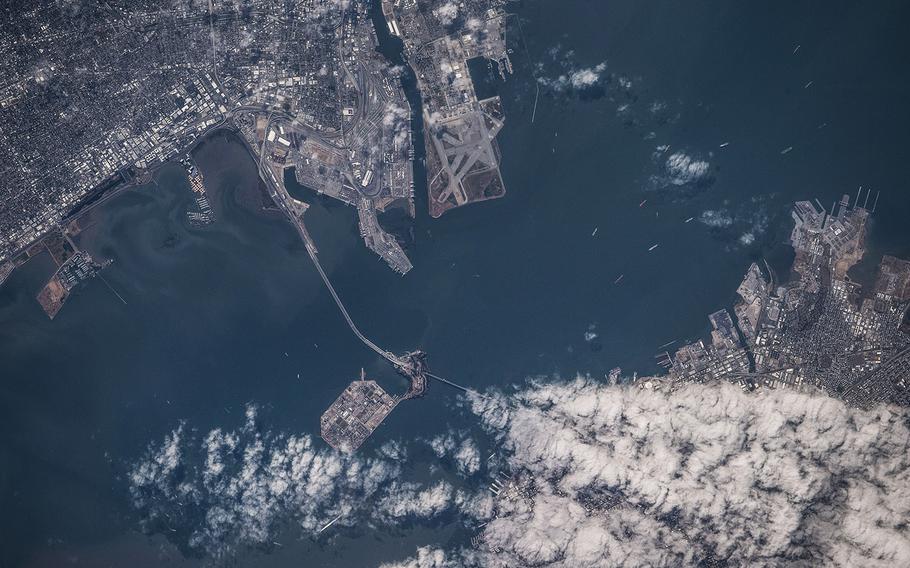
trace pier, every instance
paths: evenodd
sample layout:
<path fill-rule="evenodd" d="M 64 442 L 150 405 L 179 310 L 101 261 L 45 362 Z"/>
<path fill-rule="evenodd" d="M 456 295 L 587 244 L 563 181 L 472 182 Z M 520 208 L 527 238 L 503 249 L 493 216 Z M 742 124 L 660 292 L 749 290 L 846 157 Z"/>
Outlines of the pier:
<path fill-rule="evenodd" d="M 265 140 L 258 148 L 251 147 L 245 139 L 241 137 L 247 145 L 249 150 L 255 155 L 260 177 L 265 182 L 272 200 L 278 205 L 293 224 L 304 243 L 307 253 L 339 310 L 352 332 L 363 344 L 393 365 L 398 372 L 410 379 L 411 383 L 407 392 L 401 399 L 416 398 L 424 394 L 426 387 L 426 379 L 431 378 L 461 391 L 483 397 L 481 393 L 453 382 L 434 374 L 429 373 L 425 362 L 426 354 L 418 350 L 399 356 L 390 351 L 383 349 L 363 334 L 354 321 L 320 263 L 316 244 L 306 229 L 302 217 L 305 207 L 301 210 L 294 202 L 283 186 L 278 180 L 274 171 L 267 166 L 263 157 Z M 271 118 L 271 114 L 265 126 L 267 131 Z"/>
<path fill-rule="evenodd" d="M 384 350 L 363 334 L 356 325 L 321 265 L 319 261 L 315 245 L 300 220 L 294 219 L 304 240 L 307 251 L 322 279 L 351 330 L 359 340 L 376 353 L 391 363 L 397 371 L 411 380 L 411 384 L 403 399 L 416 398 L 424 394 L 426 387 L 426 378 L 431 378 L 467 393 L 482 397 L 486 396 L 476 391 L 458 384 L 437 375 L 428 372 L 425 361 L 427 355 L 420 351 L 409 352 L 403 356 L 397 356 L 392 352 Z"/>

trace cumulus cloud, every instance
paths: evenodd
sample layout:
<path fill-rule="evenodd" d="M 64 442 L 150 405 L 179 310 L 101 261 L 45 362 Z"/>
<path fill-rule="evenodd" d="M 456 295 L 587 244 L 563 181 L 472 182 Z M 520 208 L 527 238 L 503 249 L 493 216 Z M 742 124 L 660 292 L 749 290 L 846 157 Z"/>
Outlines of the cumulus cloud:
<path fill-rule="evenodd" d="M 483 23 L 480 19 L 475 17 L 470 17 L 466 22 L 466 28 L 475 33 L 483 28 Z"/>
<path fill-rule="evenodd" d="M 728 243 L 729 247 L 734 248 L 752 245 L 765 233 L 769 225 L 770 220 L 766 197 L 755 196 L 747 202 L 736 206 L 731 206 L 726 200 L 721 208 L 704 210 L 698 217 L 699 221 L 710 229 L 713 236 Z"/>
<path fill-rule="evenodd" d="M 456 564 L 455 560 L 449 558 L 444 550 L 428 547 L 422 547 L 417 550 L 416 557 L 400 562 L 382 564 L 379 568 L 456 568 L 460 564 Z"/>
<path fill-rule="evenodd" d="M 407 518 L 420 518 L 425 519 L 433 517 L 449 509 L 452 502 L 454 491 L 452 486 L 444 481 L 440 481 L 428 488 L 416 483 L 404 483 L 395 481 L 391 486 L 387 493 L 380 499 L 372 513 L 381 520 L 391 524 Z"/>
<path fill-rule="evenodd" d="M 574 88 L 581 89 L 593 86 L 601 80 L 601 75 L 606 68 L 606 63 L 601 63 L 592 68 L 585 68 L 574 71 L 570 73 L 567 79 L 569 85 Z"/>
<path fill-rule="evenodd" d="M 652 154 L 652 158 L 659 171 L 650 177 L 650 189 L 663 191 L 670 190 L 674 196 L 683 197 L 704 189 L 712 184 L 714 180 L 711 171 L 711 165 L 707 160 L 683 151 L 671 151 L 669 145 L 664 144 L 657 146 Z"/>
<path fill-rule="evenodd" d="M 494 516 L 496 504 L 492 492 L 485 489 L 475 492 L 458 489 L 454 498 L 454 504 L 458 510 L 465 519 L 476 523 L 489 521 Z"/>
<path fill-rule="evenodd" d="M 592 67 L 584 67 L 570 70 L 566 73 L 560 75 L 555 78 L 549 78 L 545 76 L 539 76 L 538 82 L 557 91 L 563 91 L 572 90 L 581 91 L 595 87 L 601 83 L 606 66 L 605 61 Z"/>
<path fill-rule="evenodd" d="M 437 457 L 442 458 L 454 450 L 456 443 L 453 433 L 448 433 L 444 435 L 438 435 L 427 442 Z"/>
<path fill-rule="evenodd" d="M 437 557 L 442 565 L 498 567 L 547 566 L 771 566 L 812 564 L 828 566 L 910 566 L 910 431 L 908 410 L 889 407 L 866 410 L 853 409 L 832 398 L 783 390 L 748 393 L 731 384 L 687 385 L 670 392 L 627 386 L 608 386 L 585 379 L 553 384 L 535 383 L 509 397 L 501 394 L 471 399 L 472 410 L 507 454 L 512 481 L 492 500 L 493 511 L 478 535 L 478 547 L 441 553 L 426 548 L 410 563 Z M 459 507 L 470 501 L 455 496 Z"/>
<path fill-rule="evenodd" d="M 443 4 L 434 10 L 433 13 L 442 25 L 450 25 L 457 19 L 459 11 L 458 6 L 455 2 L 450 1 Z"/>
<path fill-rule="evenodd" d="M 480 453 L 476 444 L 472 439 L 464 439 L 453 456 L 459 472 L 465 475 L 472 475 L 480 470 L 481 458 Z"/>
<path fill-rule="evenodd" d="M 379 454 L 390 460 L 397 461 L 404 461 L 407 457 L 407 450 L 401 442 L 396 440 L 389 440 L 382 445 L 378 450 Z"/>
<path fill-rule="evenodd" d="M 434 111 L 426 117 L 426 121 L 428 126 L 433 127 L 437 125 L 443 119 L 443 115 L 437 111 Z"/>
<path fill-rule="evenodd" d="M 182 423 L 159 444 L 152 444 L 142 459 L 132 467 L 129 476 L 130 490 L 135 507 L 142 513 L 147 531 L 164 531 L 179 544 L 217 558 L 225 557 L 244 547 L 269 543 L 279 526 L 291 519 L 307 532 L 313 532 L 340 514 L 339 525 L 354 523 L 353 515 L 372 499 L 381 499 L 392 509 L 395 498 L 405 498 L 397 481 L 402 469 L 391 460 L 338 453 L 323 445 L 317 445 L 310 436 L 273 435 L 259 431 L 256 407 L 250 406 L 247 411 L 245 424 L 236 431 L 212 430 L 202 437 L 188 436 Z M 402 455 L 393 446 L 381 453 Z"/>
<path fill-rule="evenodd" d="M 130 472 L 129 478 L 132 486 L 154 486 L 159 488 L 159 492 L 165 497 L 173 496 L 176 492 L 177 483 L 174 475 L 181 463 L 182 452 L 181 445 L 185 426 L 181 423 L 174 431 L 167 435 L 161 445 L 150 451 L 146 459 L 142 461 Z"/>
<path fill-rule="evenodd" d="M 470 476 L 480 471 L 481 459 L 480 452 L 475 441 L 467 436 L 450 432 L 444 435 L 438 435 L 427 442 L 434 453 L 438 458 L 447 458 L 452 460 L 458 473 L 464 476 Z"/>
<path fill-rule="evenodd" d="M 385 567 L 674 566 L 797 566 L 809 559 L 822 566 L 910 566 L 910 411 L 900 408 L 852 409 L 836 399 L 785 390 L 746 392 L 731 383 L 682 385 L 671 391 L 579 379 L 563 382 L 533 381 L 509 394 L 495 391 L 484 397 L 469 396 L 467 405 L 500 453 L 489 479 L 456 485 L 451 477 L 419 483 L 403 480 L 400 462 L 408 453 L 399 441 L 380 446 L 375 457 L 341 454 L 315 443 L 309 436 L 273 435 L 259 431 L 255 406 L 248 408 L 245 424 L 236 430 L 213 429 L 203 436 L 181 424 L 148 451 L 129 473 L 132 496 L 150 528 L 217 558 L 244 545 L 266 545 L 289 519 L 311 533 L 339 515 L 341 527 L 365 521 L 377 526 L 426 521 L 456 511 L 475 536 L 472 547 L 419 549 L 414 557 Z M 467 477 L 482 470 L 475 440 L 457 432 L 422 441 Z"/>
<path fill-rule="evenodd" d="M 703 181 L 709 176 L 710 170 L 710 164 L 704 160 L 697 159 L 683 152 L 673 152 L 665 161 L 665 168 L 668 182 L 673 185 L 678 186 L 697 183 Z"/>
<path fill-rule="evenodd" d="M 666 111 L 667 109 L 667 104 L 662 101 L 653 101 L 649 106 L 649 112 L 654 115 L 656 115 Z"/>
<path fill-rule="evenodd" d="M 587 330 L 584 334 L 584 338 L 586 342 L 590 343 L 597 339 L 600 336 L 597 332 L 597 327 L 596 323 L 592 323 L 587 326 Z"/>
<path fill-rule="evenodd" d="M 389 103 L 386 107 L 383 117 L 383 127 L 392 128 L 404 121 L 409 117 L 409 111 L 401 106 Z"/>
<path fill-rule="evenodd" d="M 733 219 L 727 210 L 705 210 L 699 217 L 699 221 L 708 227 L 717 228 L 725 228 L 731 226 L 733 223 Z"/>
<path fill-rule="evenodd" d="M 563 97 L 589 101 L 605 99 L 615 106 L 616 114 L 626 128 L 639 128 L 650 122 L 652 126 L 661 126 L 679 119 L 679 113 L 672 110 L 667 102 L 641 99 L 639 84 L 646 82 L 639 76 L 631 77 L 621 73 L 611 72 L 609 64 L 605 61 L 594 64 L 577 61 L 575 51 L 557 45 L 547 50 L 547 56 L 535 64 L 535 80 L 542 89 L 546 89 L 555 97 Z"/>
<path fill-rule="evenodd" d="M 738 240 L 741 245 L 747 246 L 753 244 L 756 238 L 754 233 L 750 231 L 746 231 L 740 236 Z"/>
<path fill-rule="evenodd" d="M 386 107 L 383 117 L 384 134 L 391 139 L 391 145 L 396 150 L 401 150 L 408 147 L 409 126 L 410 112 L 401 106 L 389 103 Z"/>

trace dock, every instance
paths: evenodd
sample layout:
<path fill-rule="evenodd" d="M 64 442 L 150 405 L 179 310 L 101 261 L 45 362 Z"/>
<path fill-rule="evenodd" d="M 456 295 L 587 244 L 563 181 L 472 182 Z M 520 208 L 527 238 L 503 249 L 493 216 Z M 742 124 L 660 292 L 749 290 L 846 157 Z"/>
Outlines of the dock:
<path fill-rule="evenodd" d="M 359 448 L 399 403 L 397 398 L 391 396 L 373 380 L 367 380 L 362 369 L 360 379 L 352 382 L 323 414 L 320 419 L 321 437 L 334 449 L 345 452 L 352 452 Z"/>

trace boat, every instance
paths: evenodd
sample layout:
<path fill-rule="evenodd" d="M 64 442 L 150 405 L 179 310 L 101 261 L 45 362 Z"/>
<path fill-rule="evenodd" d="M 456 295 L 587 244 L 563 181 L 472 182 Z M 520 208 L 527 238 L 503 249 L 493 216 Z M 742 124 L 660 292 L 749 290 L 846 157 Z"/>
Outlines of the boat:
<path fill-rule="evenodd" d="M 614 285 L 619 283 L 623 280 L 624 276 L 624 274 L 622 274 L 614 281 Z"/>
<path fill-rule="evenodd" d="M 780 154 L 784 155 L 788 153 L 793 150 L 793 148 L 792 146 L 788 146 L 788 147 L 782 150 Z"/>
<path fill-rule="evenodd" d="M 650 252 L 654 250 L 659 247 L 659 243 L 651 246 L 648 250 Z"/>
<path fill-rule="evenodd" d="M 685 220 L 685 223 L 688 223 L 694 220 L 694 217 L 690 217 Z"/>
<path fill-rule="evenodd" d="M 640 209 L 642 207 L 647 203 L 647 199 L 644 199 L 646 200 L 641 201 L 639 205 Z"/>
<path fill-rule="evenodd" d="M 728 146 L 729 146 L 729 142 L 724 142 L 719 145 L 720 148 L 724 148 Z"/>
<path fill-rule="evenodd" d="M 599 227 L 595 227 L 591 235 L 593 237 L 597 234 Z"/>

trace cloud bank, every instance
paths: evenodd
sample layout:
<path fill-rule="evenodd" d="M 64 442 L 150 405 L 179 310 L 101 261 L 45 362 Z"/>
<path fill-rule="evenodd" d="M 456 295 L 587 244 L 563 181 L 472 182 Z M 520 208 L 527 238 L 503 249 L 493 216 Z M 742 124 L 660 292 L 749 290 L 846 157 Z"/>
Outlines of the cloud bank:
<path fill-rule="evenodd" d="M 481 544 L 475 549 L 455 551 L 423 549 L 417 557 L 393 566 L 761 566 L 803 565 L 846 566 L 910 566 L 910 434 L 907 410 L 883 407 L 870 411 L 853 409 L 834 399 L 784 391 L 745 393 L 732 384 L 687 385 L 672 393 L 628 387 L 611 387 L 583 379 L 557 384 L 534 384 L 509 399 L 502 395 L 472 400 L 472 410 L 507 452 L 515 487 L 495 498 L 495 515 L 478 534 Z"/>
<path fill-rule="evenodd" d="M 339 515 L 336 528 L 362 523 L 384 526 L 441 518 L 460 518 L 476 545 L 466 548 L 421 547 L 414 557 L 384 568 L 640 566 L 910 566 L 910 412 L 900 408 L 852 409 L 835 399 L 783 390 L 748 393 L 731 384 L 687 385 L 673 391 L 609 385 L 582 378 L 565 382 L 533 382 L 509 395 L 499 392 L 468 399 L 468 406 L 500 453 L 494 495 L 475 440 L 457 432 L 422 441 L 458 475 L 429 476 L 419 483 L 403 479 L 400 462 L 409 452 L 403 444 L 391 440 L 378 448 L 375 457 L 339 454 L 307 436 L 272 435 L 256 426 L 256 408 L 249 407 L 244 425 L 233 432 L 216 428 L 201 436 L 182 424 L 149 450 L 130 472 L 131 493 L 150 530 L 163 532 L 187 549 L 221 559 L 244 547 L 269 546 L 280 525 L 292 521 L 311 534 Z"/>
<path fill-rule="evenodd" d="M 159 444 L 150 445 L 144 456 L 131 469 L 128 476 L 133 503 L 143 517 L 144 528 L 150 532 L 162 532 L 185 551 L 204 554 L 212 558 L 227 558 L 247 548 L 270 545 L 283 525 L 290 521 L 296 523 L 304 533 L 314 534 L 337 516 L 335 527 L 351 526 L 360 521 L 392 522 L 432 517 L 451 507 L 455 497 L 453 487 L 442 481 L 423 487 L 403 481 L 400 461 L 407 453 L 398 443 L 388 443 L 380 447 L 375 457 L 339 453 L 307 435 L 275 435 L 258 427 L 256 406 L 248 406 L 244 425 L 233 432 L 215 428 L 201 437 L 181 423 Z"/>

